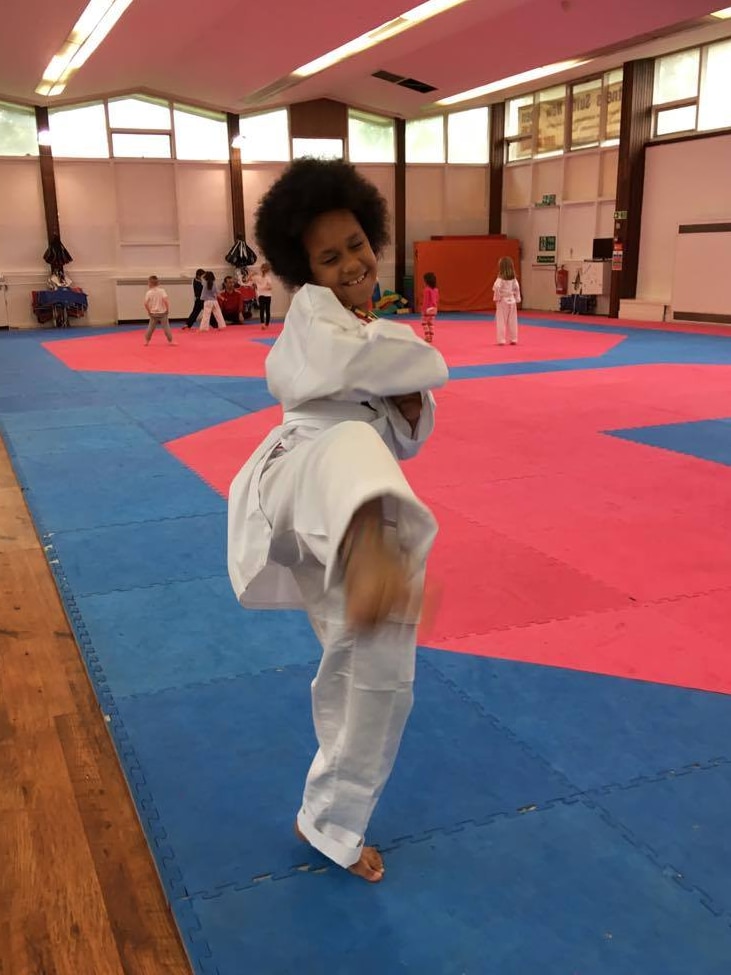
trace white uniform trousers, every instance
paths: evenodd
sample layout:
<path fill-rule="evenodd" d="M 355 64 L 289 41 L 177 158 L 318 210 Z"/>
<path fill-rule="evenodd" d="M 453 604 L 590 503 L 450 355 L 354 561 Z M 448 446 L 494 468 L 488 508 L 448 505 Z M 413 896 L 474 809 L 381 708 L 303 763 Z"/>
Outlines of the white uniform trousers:
<path fill-rule="evenodd" d="M 259 482 L 261 506 L 272 528 L 271 560 L 290 567 L 300 588 L 312 624 L 322 646 L 322 660 L 312 687 L 313 719 L 319 747 L 307 777 L 298 824 L 309 843 L 345 869 L 358 861 L 369 819 L 391 771 L 412 704 L 418 607 L 389 620 L 369 633 L 355 633 L 346 625 L 344 585 L 337 554 L 353 515 L 367 500 L 384 497 L 388 528 L 396 544 L 413 558 L 415 590 L 422 586 L 426 555 L 437 529 L 432 515 L 412 492 L 398 464 L 378 433 L 366 422 L 342 422 L 274 457 Z"/>
<path fill-rule="evenodd" d="M 517 342 L 518 332 L 517 306 L 515 302 L 507 302 L 503 300 L 498 300 L 496 304 L 496 309 L 495 320 L 497 332 L 497 340 L 499 344 L 505 344 L 507 331 L 510 342 Z"/>

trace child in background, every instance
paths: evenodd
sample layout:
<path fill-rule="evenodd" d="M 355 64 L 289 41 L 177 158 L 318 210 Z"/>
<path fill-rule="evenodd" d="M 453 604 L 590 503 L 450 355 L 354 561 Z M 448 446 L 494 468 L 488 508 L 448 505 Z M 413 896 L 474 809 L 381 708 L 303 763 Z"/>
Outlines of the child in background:
<path fill-rule="evenodd" d="M 149 317 L 149 324 L 145 334 L 144 345 L 148 346 L 151 338 L 158 325 L 162 326 L 169 344 L 174 345 L 174 340 L 169 324 L 169 299 L 166 291 L 160 286 L 157 276 L 151 275 L 148 280 L 149 288 L 145 295 L 144 306 Z"/>
<path fill-rule="evenodd" d="M 192 328 L 203 309 L 203 304 L 201 297 L 203 286 L 203 277 L 205 273 L 204 269 L 200 268 L 196 270 L 192 284 L 194 295 L 194 300 L 193 307 L 188 318 L 182 328 L 183 330 Z"/>
<path fill-rule="evenodd" d="M 500 258 L 498 276 L 493 285 L 493 295 L 496 306 L 496 314 L 495 318 L 497 333 L 497 344 L 505 346 L 506 338 L 506 328 L 509 336 L 510 344 L 517 344 L 518 338 L 517 304 L 522 300 L 520 289 L 516 276 L 513 262 L 510 257 Z"/>
<path fill-rule="evenodd" d="M 425 339 L 430 345 L 433 341 L 434 329 L 434 320 L 438 311 L 439 297 L 439 292 L 437 286 L 437 280 L 435 274 L 431 272 L 424 273 L 424 281 L 425 285 L 422 297 L 422 325 Z"/>
<path fill-rule="evenodd" d="M 263 198 L 257 214 L 256 236 L 278 277 L 295 292 L 280 335 L 266 360 L 267 387 L 283 408 L 283 420 L 259 446 L 234 479 L 229 494 L 228 565 L 232 586 L 242 606 L 265 608 L 305 607 L 323 652 L 312 690 L 313 717 L 319 749 L 309 770 L 295 833 L 343 868 L 373 884 L 383 879 L 384 863 L 376 848 L 364 846 L 364 833 L 392 767 L 412 704 L 417 624 L 426 559 L 438 527 L 433 516 L 408 485 L 397 460 L 415 456 L 434 427 L 434 401 L 430 390 L 445 384 L 449 373 L 440 354 L 422 342 L 408 325 L 377 319 L 366 311 L 376 281 L 377 255 L 388 244 L 388 207 L 376 188 L 345 161 L 302 158 L 291 164 Z"/>
<path fill-rule="evenodd" d="M 257 298 L 259 306 L 260 321 L 262 330 L 269 327 L 271 319 L 271 306 L 273 286 L 273 282 L 271 274 L 271 266 L 267 263 L 263 263 L 256 279 Z"/>
<path fill-rule="evenodd" d="M 219 291 L 215 283 L 215 275 L 210 270 L 204 274 L 204 284 L 201 296 L 203 304 L 203 311 L 199 331 L 208 331 L 212 314 L 216 322 L 213 327 L 224 329 L 226 325 L 218 300 Z"/>

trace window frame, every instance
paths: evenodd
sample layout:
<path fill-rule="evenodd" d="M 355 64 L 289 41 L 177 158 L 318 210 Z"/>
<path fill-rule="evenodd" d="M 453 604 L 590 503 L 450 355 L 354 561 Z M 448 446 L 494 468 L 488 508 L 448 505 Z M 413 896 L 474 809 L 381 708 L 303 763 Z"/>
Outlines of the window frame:
<path fill-rule="evenodd" d="M 40 147 L 38 143 L 38 133 L 34 107 L 13 102 L 3 98 L 0 101 L 0 105 L 5 106 L 11 110 L 17 111 L 19 115 L 28 115 L 32 121 L 33 141 L 34 151 L 29 153 L 23 153 L 21 154 L 0 152 L 0 159 L 38 159 L 40 154 Z"/>
<path fill-rule="evenodd" d="M 444 134 L 445 156 L 445 165 L 451 166 L 472 167 L 489 167 L 490 163 L 490 131 L 491 109 L 491 105 L 481 105 L 470 108 L 464 108 L 444 113 L 445 125 Z M 486 112 L 485 118 L 486 140 L 486 156 L 485 160 L 480 162 L 450 161 L 450 151 L 449 120 L 451 117 L 473 111 L 484 111 Z"/>
<path fill-rule="evenodd" d="M 246 119 L 284 113 L 286 124 L 286 135 L 287 159 L 244 159 L 244 150 L 242 146 L 241 150 L 242 157 L 241 160 L 242 166 L 281 165 L 286 165 L 292 161 L 293 157 L 293 142 L 291 128 L 291 121 L 289 107 L 285 106 L 246 113 L 239 115 L 239 134 L 242 139 L 246 138 L 241 129 L 242 122 Z"/>
<path fill-rule="evenodd" d="M 230 147 L 225 112 L 220 112 L 187 104 L 178 101 L 170 100 L 172 126 L 170 131 L 173 154 L 172 158 L 183 164 L 201 164 L 224 165 L 230 162 Z M 222 159 L 209 159 L 181 157 L 178 154 L 178 148 L 176 128 L 176 111 L 180 114 L 187 114 L 222 123 L 226 129 L 225 138 L 227 149 L 227 156 Z"/>
<path fill-rule="evenodd" d="M 447 113 L 432 113 L 411 119 L 406 119 L 404 152 L 405 158 L 405 165 L 426 166 L 446 166 L 448 157 L 447 146 L 447 126 L 446 121 Z M 409 161 L 407 156 L 406 142 L 407 144 L 406 134 L 409 122 L 415 122 L 424 121 L 441 118 L 442 122 L 442 151 L 443 157 L 441 161 L 434 160 L 422 161 Z"/>
<path fill-rule="evenodd" d="M 396 165 L 396 121 L 395 117 L 367 111 L 349 106 L 348 109 L 348 132 L 346 140 L 345 153 L 344 158 L 355 165 L 376 166 Z M 390 125 L 392 140 L 392 158 L 389 160 L 375 161 L 365 161 L 352 158 L 351 153 L 350 123 L 352 118 L 362 121 L 367 121 L 370 119 L 381 119 Z"/>
<path fill-rule="evenodd" d="M 173 131 L 161 130 L 148 130 L 114 128 L 109 130 L 110 142 L 112 149 L 112 158 L 116 160 L 122 160 L 127 161 L 137 159 L 147 161 L 166 162 L 174 160 L 177 161 Z M 120 155 L 114 152 L 114 135 L 164 136 L 168 138 L 168 142 L 170 150 L 170 155 L 166 156 L 156 156 Z"/>
<path fill-rule="evenodd" d="M 619 141 L 616 137 L 607 138 L 607 133 L 609 76 L 622 68 L 612 68 L 571 80 L 562 85 L 552 85 L 506 99 L 506 119 L 508 102 L 532 97 L 530 135 L 504 135 L 504 165 L 520 165 L 536 160 L 542 160 L 554 158 L 573 152 L 596 151 L 617 146 Z M 579 145 L 573 145 L 574 87 L 592 82 L 601 82 L 601 94 L 598 141 Z M 563 145 L 562 149 L 538 152 L 538 130 L 540 106 L 540 93 L 564 87 L 564 122 Z M 518 158 L 510 159 L 512 146 L 530 142 L 530 152 Z M 518 108 L 528 108 L 527 104 Z"/>
<path fill-rule="evenodd" d="M 706 59 L 706 53 L 707 45 L 695 45 L 691 47 L 683 48 L 661 56 L 655 59 L 655 71 L 653 77 L 653 94 L 651 132 L 653 140 L 666 138 L 673 135 L 697 131 L 701 85 Z M 657 67 L 664 57 L 670 57 L 697 49 L 699 53 L 695 95 L 684 98 L 662 103 L 655 104 L 655 88 L 657 76 Z M 691 129 L 685 129 L 661 135 L 657 133 L 659 117 L 668 111 L 691 106 L 695 107 L 695 126 Z"/>

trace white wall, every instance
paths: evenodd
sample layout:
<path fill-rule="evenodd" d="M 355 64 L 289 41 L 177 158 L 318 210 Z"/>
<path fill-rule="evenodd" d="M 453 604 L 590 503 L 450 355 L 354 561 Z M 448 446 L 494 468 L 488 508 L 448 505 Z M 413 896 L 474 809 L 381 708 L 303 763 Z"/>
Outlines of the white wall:
<path fill-rule="evenodd" d="M 356 168 L 377 187 L 387 202 L 389 214 L 391 215 L 391 224 L 390 228 L 391 242 L 384 251 L 379 260 L 379 281 L 381 288 L 393 290 L 395 285 L 395 254 L 393 220 L 395 201 L 395 167 L 390 164 L 359 164 Z"/>
<path fill-rule="evenodd" d="M 669 305 L 672 301 L 676 238 L 679 224 L 727 221 L 731 220 L 731 134 L 651 146 L 646 151 L 646 158 L 637 298 Z M 704 282 L 704 288 L 717 289 L 710 307 L 730 309 L 728 274 L 724 277 L 714 276 Z"/>
<path fill-rule="evenodd" d="M 37 158 L 20 159 L 0 158 L 0 272 L 8 286 L 7 292 L 0 292 L 0 324 L 29 325 L 33 323 L 30 292 L 44 287 L 49 272 L 42 259 L 47 243 L 39 164 Z M 5 320 L 5 297 L 7 301 L 9 322 Z"/>
<path fill-rule="evenodd" d="M 489 170 L 487 166 L 414 164 L 406 167 L 406 262 L 408 274 L 413 271 L 413 245 L 415 241 L 427 240 L 436 235 L 480 235 L 488 233 L 489 221 Z"/>
<path fill-rule="evenodd" d="M 521 241 L 521 271 L 524 309 L 558 310 L 559 300 L 555 293 L 554 266 L 537 264 L 539 236 L 556 236 L 556 261 L 566 266 L 572 283 L 583 260 L 591 257 L 594 237 L 612 237 L 616 190 L 618 150 L 611 147 L 570 152 L 558 157 L 539 159 L 506 166 L 504 172 L 503 205 L 503 232 Z M 608 314 L 609 294 L 597 297 L 597 313 Z M 556 205 L 548 207 L 535 206 L 547 194 L 556 195 Z"/>

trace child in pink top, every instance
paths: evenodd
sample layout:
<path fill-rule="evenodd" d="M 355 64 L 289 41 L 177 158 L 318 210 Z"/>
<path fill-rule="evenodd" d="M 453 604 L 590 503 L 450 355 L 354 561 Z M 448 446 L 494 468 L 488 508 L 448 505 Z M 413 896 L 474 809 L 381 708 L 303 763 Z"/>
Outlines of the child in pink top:
<path fill-rule="evenodd" d="M 424 332 L 424 338 L 429 343 L 433 343 L 434 327 L 434 320 L 438 311 L 439 297 L 439 292 L 437 286 L 437 280 L 435 274 L 431 272 L 424 273 L 424 283 L 425 285 L 422 297 L 422 325 Z"/>

